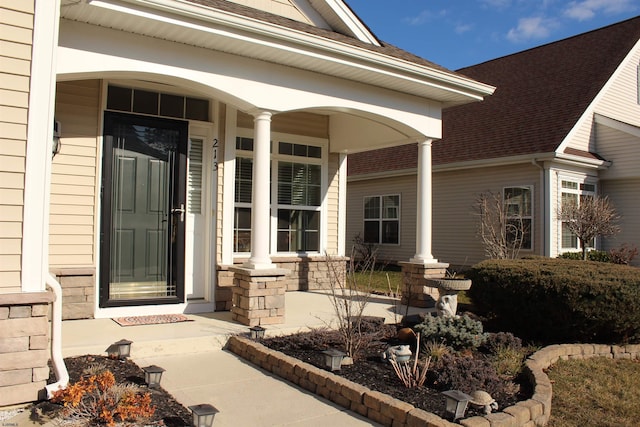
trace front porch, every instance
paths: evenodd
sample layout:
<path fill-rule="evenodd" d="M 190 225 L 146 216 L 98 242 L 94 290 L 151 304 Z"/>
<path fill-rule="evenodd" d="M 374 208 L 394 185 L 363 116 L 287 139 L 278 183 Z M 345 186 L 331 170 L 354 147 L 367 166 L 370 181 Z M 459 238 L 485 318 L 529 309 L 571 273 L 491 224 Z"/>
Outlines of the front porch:
<path fill-rule="evenodd" d="M 109 345 L 123 338 L 133 341 L 131 353 L 134 359 L 153 356 L 189 354 L 221 349 L 231 335 L 248 333 L 248 327 L 233 320 L 233 312 L 218 312 L 187 315 L 193 321 L 180 323 L 122 327 L 110 319 L 66 320 L 62 326 L 62 338 L 63 356 L 67 357 L 88 354 L 104 354 Z M 285 292 L 285 302 L 287 309 L 283 323 L 266 326 L 266 336 L 289 334 L 299 331 L 330 326 L 335 327 L 335 313 L 327 293 L 321 291 Z M 395 323 L 400 321 L 406 309 L 398 300 L 380 295 L 372 295 L 364 315 L 384 317 L 386 323 Z M 409 315 L 436 310 L 412 307 L 408 309 Z"/>

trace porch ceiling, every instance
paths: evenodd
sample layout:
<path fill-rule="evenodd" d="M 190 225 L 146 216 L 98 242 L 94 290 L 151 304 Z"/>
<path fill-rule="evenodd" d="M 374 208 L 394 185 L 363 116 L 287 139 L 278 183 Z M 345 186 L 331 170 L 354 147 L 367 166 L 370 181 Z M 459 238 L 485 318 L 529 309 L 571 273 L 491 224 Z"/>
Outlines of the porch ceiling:
<path fill-rule="evenodd" d="M 492 92 L 493 88 L 462 76 L 417 64 L 345 43 L 228 12 L 182 2 L 160 1 L 135 2 L 130 0 L 93 0 L 62 3 L 61 18 L 161 39 L 232 54 L 342 78 L 436 101 L 446 107 L 479 100 Z"/>

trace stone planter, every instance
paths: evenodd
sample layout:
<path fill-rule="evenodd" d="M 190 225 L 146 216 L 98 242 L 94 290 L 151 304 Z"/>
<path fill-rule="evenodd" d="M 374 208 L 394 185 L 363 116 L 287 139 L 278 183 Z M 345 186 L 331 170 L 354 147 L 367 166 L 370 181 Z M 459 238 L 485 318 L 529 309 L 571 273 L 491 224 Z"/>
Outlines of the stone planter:
<path fill-rule="evenodd" d="M 439 297 L 436 306 L 437 311 L 439 316 L 445 316 L 452 317 L 456 316 L 458 302 L 457 299 L 457 292 L 470 289 L 472 282 L 470 279 L 442 278 L 444 279 L 431 279 L 432 283 L 438 287 Z"/>
<path fill-rule="evenodd" d="M 430 279 L 436 286 L 441 291 L 447 292 L 452 291 L 469 290 L 472 283 L 470 279 L 466 279 L 460 278 L 459 279 L 453 278 L 446 278 L 442 279 Z"/>

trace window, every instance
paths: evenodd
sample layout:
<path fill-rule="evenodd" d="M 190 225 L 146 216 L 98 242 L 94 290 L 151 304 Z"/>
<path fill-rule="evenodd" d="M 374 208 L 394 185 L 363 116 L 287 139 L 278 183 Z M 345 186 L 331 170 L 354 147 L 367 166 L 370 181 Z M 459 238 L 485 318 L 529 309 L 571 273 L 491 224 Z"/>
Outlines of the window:
<path fill-rule="evenodd" d="M 323 179 L 322 146 L 318 145 L 278 141 L 272 146 L 277 147 L 277 153 L 272 153 L 272 193 L 275 197 L 272 207 L 272 216 L 276 217 L 276 230 L 272 230 L 272 236 L 277 235 L 275 246 L 276 252 L 320 252 L 321 214 Z M 236 143 L 235 206 L 234 231 L 234 252 L 251 252 L 251 215 L 253 152 L 253 138 L 237 137 Z"/>
<path fill-rule="evenodd" d="M 107 109 L 119 111 L 139 113 L 151 115 L 203 121 L 209 121 L 209 101 L 205 99 L 201 99 L 172 94 L 161 93 L 157 92 L 109 85 L 107 95 Z"/>
<path fill-rule="evenodd" d="M 572 204 L 579 204 L 584 197 L 591 197 L 595 196 L 595 184 L 591 183 L 586 183 L 568 179 L 566 180 L 561 180 L 561 191 L 560 202 L 562 207 Z M 579 249 L 579 242 L 577 236 L 569 230 L 567 222 L 562 222 L 560 226 L 561 240 L 561 248 L 566 250 L 571 249 Z M 591 242 L 588 246 L 593 247 L 596 242 Z"/>
<path fill-rule="evenodd" d="M 190 140 L 188 156 L 188 175 L 187 198 L 187 209 L 190 214 L 202 214 L 202 193 L 203 171 L 203 139 L 195 138 L 191 138 Z"/>
<path fill-rule="evenodd" d="M 236 149 L 238 154 L 235 165 L 235 194 L 234 199 L 235 203 L 234 216 L 234 252 L 251 252 L 251 212 L 252 190 L 253 161 L 251 157 L 244 156 L 250 156 L 253 149 L 253 140 L 246 138 L 236 138 Z"/>
<path fill-rule="evenodd" d="M 372 196 L 364 198 L 364 239 L 365 243 L 381 244 L 399 244 L 400 195 L 386 195 L 384 196 Z"/>
<path fill-rule="evenodd" d="M 524 187 L 507 187 L 503 189 L 503 198 L 505 206 L 506 220 L 506 235 L 509 243 L 519 246 L 521 249 L 532 250 L 532 228 L 533 224 L 532 207 L 532 189 L 528 186 Z"/>

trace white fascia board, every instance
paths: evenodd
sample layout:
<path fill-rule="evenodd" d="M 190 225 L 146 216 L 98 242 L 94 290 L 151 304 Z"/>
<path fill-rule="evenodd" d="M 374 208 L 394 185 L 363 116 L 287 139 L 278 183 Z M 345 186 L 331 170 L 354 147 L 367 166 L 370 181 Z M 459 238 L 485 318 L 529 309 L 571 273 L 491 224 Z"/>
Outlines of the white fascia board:
<path fill-rule="evenodd" d="M 419 85 L 427 85 L 461 95 L 478 102 L 495 91 L 495 87 L 459 75 L 453 74 L 337 41 L 240 15 L 208 8 L 178 0 L 88 0 L 89 4 L 124 13 L 131 14 L 230 38 L 311 57 L 360 69 L 373 73 L 382 74 Z M 162 16 L 125 6 L 126 3 L 138 6 L 145 6 L 166 13 Z M 242 33 L 234 33 L 217 28 L 197 24 L 195 20 L 238 30 Z M 188 22 L 169 17 L 167 14 L 186 17 L 195 21 Z"/>
<path fill-rule="evenodd" d="M 595 123 L 602 125 L 633 136 L 640 138 L 640 127 L 627 123 L 596 113 L 594 115 L 594 119 Z"/>
<path fill-rule="evenodd" d="M 378 40 L 358 18 L 344 2 L 340 0 L 325 0 L 325 2 L 338 17 L 351 30 L 355 37 L 362 41 L 370 43 L 376 46 L 381 46 Z"/>
<path fill-rule="evenodd" d="M 600 160 L 590 159 L 574 155 L 570 155 L 561 153 L 550 153 L 546 154 L 532 154 L 499 158 L 495 158 L 435 165 L 432 168 L 433 173 L 455 171 L 491 167 L 507 166 L 518 164 L 530 164 L 542 162 L 552 162 L 556 164 L 561 164 L 591 168 L 592 169 L 604 169 L 610 166 L 611 162 Z M 417 167 L 397 170 L 350 176 L 348 181 L 351 182 L 382 178 L 397 177 L 417 174 Z"/>

